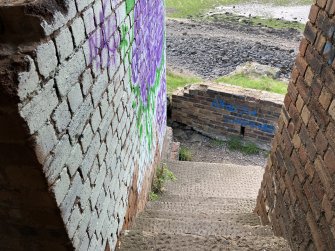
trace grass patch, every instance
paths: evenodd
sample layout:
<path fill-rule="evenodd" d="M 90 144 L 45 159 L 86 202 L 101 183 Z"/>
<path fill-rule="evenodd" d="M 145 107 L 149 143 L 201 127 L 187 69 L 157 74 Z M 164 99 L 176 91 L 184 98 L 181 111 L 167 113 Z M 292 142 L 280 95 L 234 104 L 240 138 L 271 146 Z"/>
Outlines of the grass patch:
<path fill-rule="evenodd" d="M 249 155 L 253 155 L 258 154 L 262 151 L 261 150 L 255 143 L 251 142 L 243 142 L 241 138 L 237 137 L 231 137 L 227 142 L 227 146 L 229 150 L 234 151 L 241 151 L 239 152 Z"/>
<path fill-rule="evenodd" d="M 208 20 L 211 20 L 217 22 L 241 23 L 242 23 L 254 26 L 266 27 L 276 29 L 293 29 L 298 30 L 302 32 L 305 28 L 305 24 L 295 21 L 289 21 L 277 19 L 260 17 L 253 17 L 249 18 L 244 16 L 236 15 L 228 13 L 224 14 L 217 14 L 207 17 Z"/>
<path fill-rule="evenodd" d="M 168 94 L 170 95 L 178 88 L 187 86 L 189 84 L 198 83 L 202 81 L 200 78 L 194 76 L 178 73 L 173 72 L 169 70 L 167 72 L 167 86 Z"/>
<path fill-rule="evenodd" d="M 303 31 L 306 25 L 295 21 L 288 21 L 275 19 L 269 18 L 271 19 L 267 19 L 260 17 L 252 17 L 250 20 L 250 21 L 253 25 L 257 25 L 261 26 L 266 27 L 277 29 L 295 29 L 301 31 Z"/>
<path fill-rule="evenodd" d="M 191 161 L 192 159 L 192 155 L 191 151 L 186 147 L 182 146 L 181 147 L 179 151 L 179 160 L 182 161 Z"/>
<path fill-rule="evenodd" d="M 246 3 L 250 3 L 250 1 L 244 0 L 166 0 L 166 5 L 168 12 L 168 17 L 179 18 L 197 17 L 216 7 L 224 5 L 228 5 Z M 291 0 L 293 1 L 287 0 L 259 0 L 254 3 L 267 4 L 272 4 L 280 6 L 295 5 L 312 4 L 312 0 Z"/>
<path fill-rule="evenodd" d="M 263 76 L 257 77 L 247 75 L 240 73 L 237 74 L 228 76 L 226 76 L 222 77 L 216 80 L 217 83 L 225 83 L 246 88 L 248 88 L 260 90 L 271 92 L 279 94 L 286 94 L 288 85 L 285 82 L 279 81 L 267 76 Z"/>
<path fill-rule="evenodd" d="M 225 145 L 225 142 L 221 140 L 216 139 L 212 139 L 210 143 L 212 143 L 210 144 L 216 147 L 221 147 Z"/>
<path fill-rule="evenodd" d="M 159 199 L 159 195 L 163 193 L 164 189 L 164 186 L 167 181 L 175 181 L 176 179 L 176 177 L 173 172 L 169 170 L 166 164 L 161 165 L 163 166 L 157 168 L 156 173 L 152 186 L 152 190 L 149 195 L 149 199 L 152 201 L 155 201 Z"/>

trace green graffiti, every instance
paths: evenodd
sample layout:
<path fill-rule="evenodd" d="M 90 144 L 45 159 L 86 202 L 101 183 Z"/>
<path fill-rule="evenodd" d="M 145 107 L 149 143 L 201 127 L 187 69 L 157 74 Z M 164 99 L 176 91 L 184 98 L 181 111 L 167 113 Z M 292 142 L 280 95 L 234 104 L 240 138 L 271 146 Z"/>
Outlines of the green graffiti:
<path fill-rule="evenodd" d="M 134 8 L 135 4 L 135 0 L 126 0 L 126 11 L 128 15 Z"/>
<path fill-rule="evenodd" d="M 155 78 L 154 82 L 152 86 L 148 86 L 148 95 L 146 103 L 144 103 L 141 97 L 141 90 L 139 84 L 133 83 L 132 76 L 132 71 L 131 67 L 132 63 L 133 53 L 131 49 L 133 44 L 135 35 L 134 28 L 134 23 L 131 23 L 129 28 L 126 24 L 122 24 L 121 31 L 121 41 L 119 47 L 123 60 L 127 57 L 130 64 L 128 70 L 129 78 L 130 82 L 131 90 L 133 94 L 136 98 L 132 103 L 132 107 L 136 112 L 137 116 L 136 119 L 136 123 L 138 130 L 140 139 L 145 138 L 147 142 L 149 151 L 152 149 L 154 132 L 154 127 L 156 103 L 156 98 L 161 84 L 162 74 L 164 74 L 165 64 L 165 33 L 163 36 L 164 45 L 162 51 L 162 58 L 160 63 L 156 70 L 155 74 Z M 135 0 L 126 0 L 126 10 L 128 14 L 131 12 L 135 5 Z M 130 19 L 134 21 L 134 18 Z"/>

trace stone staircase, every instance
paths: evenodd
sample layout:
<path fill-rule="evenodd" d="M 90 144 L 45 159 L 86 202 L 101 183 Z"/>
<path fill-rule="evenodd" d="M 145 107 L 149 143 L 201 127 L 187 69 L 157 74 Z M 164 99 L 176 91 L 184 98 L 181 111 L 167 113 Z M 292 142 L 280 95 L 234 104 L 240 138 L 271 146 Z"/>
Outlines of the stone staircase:
<path fill-rule="evenodd" d="M 177 181 L 168 183 L 164 195 L 157 201 L 148 203 L 145 211 L 138 216 L 132 229 L 124 232 L 119 243 L 118 250 L 197 250 L 290 250 L 285 240 L 274 236 L 270 228 L 261 226 L 258 216 L 252 213 L 262 178 L 264 169 L 257 166 L 241 166 L 220 164 L 172 161 L 167 164 L 177 177 Z"/>

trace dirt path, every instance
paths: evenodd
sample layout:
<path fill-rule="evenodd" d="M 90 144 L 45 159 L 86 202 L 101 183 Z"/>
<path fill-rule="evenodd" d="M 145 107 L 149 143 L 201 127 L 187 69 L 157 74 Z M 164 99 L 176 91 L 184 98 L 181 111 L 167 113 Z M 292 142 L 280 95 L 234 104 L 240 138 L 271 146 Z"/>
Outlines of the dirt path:
<path fill-rule="evenodd" d="M 248 24 L 232 22 L 206 21 L 184 20 L 168 19 L 167 24 L 167 50 L 168 66 L 173 69 L 179 69 L 186 70 L 207 79 L 216 78 L 234 71 L 238 65 L 252 61 L 271 66 L 276 67 L 281 69 L 281 77 L 289 77 L 296 54 L 301 36 L 300 32 L 292 29 L 284 30 L 277 30 L 269 28 L 253 26 Z"/>

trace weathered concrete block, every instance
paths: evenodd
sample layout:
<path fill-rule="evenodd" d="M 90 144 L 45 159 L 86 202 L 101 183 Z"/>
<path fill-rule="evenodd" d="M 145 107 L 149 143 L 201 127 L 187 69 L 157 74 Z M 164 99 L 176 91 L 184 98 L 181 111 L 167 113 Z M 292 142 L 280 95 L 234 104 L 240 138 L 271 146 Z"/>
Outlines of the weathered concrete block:
<path fill-rule="evenodd" d="M 62 29 L 56 38 L 55 38 L 58 56 L 60 63 L 61 63 L 72 54 L 73 50 L 73 46 L 72 35 L 69 29 L 67 27 L 63 29 Z"/>
<path fill-rule="evenodd" d="M 86 36 L 85 32 L 85 28 L 83 20 L 80 16 L 73 21 L 73 22 L 71 26 L 72 36 L 73 34 L 74 43 L 75 47 L 77 47 L 85 40 Z"/>
<path fill-rule="evenodd" d="M 73 112 L 71 113 L 75 113 L 79 107 L 82 103 L 83 102 L 83 98 L 80 86 L 80 84 L 78 83 L 74 85 L 68 95 L 68 99 L 71 111 Z"/>
<path fill-rule="evenodd" d="M 56 107 L 58 103 L 58 98 L 55 89 L 53 88 L 54 82 L 53 80 L 50 80 L 38 94 L 27 104 L 21 108 L 21 115 L 26 119 L 31 133 L 33 133 L 36 131 L 49 119 L 52 112 Z"/>
<path fill-rule="evenodd" d="M 56 128 L 58 132 L 59 133 L 63 132 L 67 127 L 71 120 L 71 114 L 66 100 L 65 100 L 61 103 L 60 103 L 54 112 L 52 116 L 52 119 L 55 123 Z"/>
<path fill-rule="evenodd" d="M 49 76 L 55 69 L 57 67 L 58 61 L 56 53 L 56 49 L 54 44 L 52 40 L 51 39 L 48 43 L 44 43 L 38 46 L 36 50 L 36 60 L 39 72 L 45 78 Z"/>

